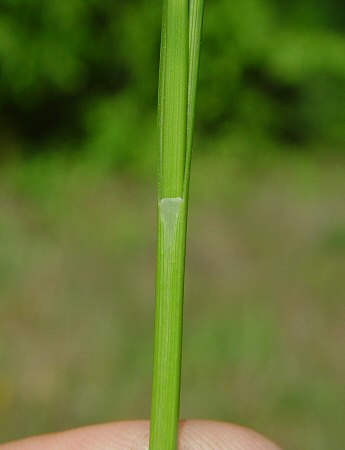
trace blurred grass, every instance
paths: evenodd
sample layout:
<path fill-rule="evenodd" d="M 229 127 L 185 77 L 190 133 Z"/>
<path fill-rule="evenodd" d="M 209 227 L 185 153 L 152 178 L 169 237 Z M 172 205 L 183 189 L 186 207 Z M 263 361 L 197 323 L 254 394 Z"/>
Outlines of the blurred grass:
<path fill-rule="evenodd" d="M 344 335 L 345 261 L 345 169 L 343 156 L 278 150 L 274 149 L 257 152 L 236 151 L 225 141 L 216 143 L 217 152 L 195 153 L 192 183 L 187 270 L 182 405 L 182 416 L 234 421 L 253 428 L 273 438 L 286 449 L 341 450 L 345 445 Z M 155 262 L 155 187 L 151 180 L 128 173 L 97 173 L 88 162 L 68 161 L 66 157 L 50 155 L 3 167 L 0 176 L 0 310 L 2 327 L 0 331 L 0 442 L 37 433 L 55 431 L 91 423 L 149 416 L 152 354 Z M 213 147 L 215 143 L 207 142 L 195 146 Z"/>

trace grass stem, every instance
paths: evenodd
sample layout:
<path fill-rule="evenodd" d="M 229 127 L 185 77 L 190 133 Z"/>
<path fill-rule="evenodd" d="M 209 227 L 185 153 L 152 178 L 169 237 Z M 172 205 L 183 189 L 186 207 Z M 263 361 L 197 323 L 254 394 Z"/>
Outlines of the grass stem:
<path fill-rule="evenodd" d="M 150 439 L 150 450 L 175 450 L 177 446 L 180 394 L 183 306 L 186 238 L 190 171 L 197 85 L 203 10 L 203 0 L 164 0 L 163 8 L 158 113 L 160 145 L 158 176 L 158 230 L 157 253 L 156 305 L 153 382 L 152 397 Z"/>

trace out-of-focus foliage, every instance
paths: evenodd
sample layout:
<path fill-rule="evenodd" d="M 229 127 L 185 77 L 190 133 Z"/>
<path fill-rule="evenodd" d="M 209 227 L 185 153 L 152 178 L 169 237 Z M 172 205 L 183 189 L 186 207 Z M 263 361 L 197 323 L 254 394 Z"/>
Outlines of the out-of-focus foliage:
<path fill-rule="evenodd" d="M 142 0 L 0 0 L 0 86 L 1 156 L 65 149 L 91 152 L 96 164 L 114 166 L 140 161 L 144 156 L 143 145 L 150 140 L 154 131 L 159 45 L 161 2 Z M 297 144 L 340 147 L 345 143 L 345 4 L 339 0 L 324 2 L 320 0 L 243 0 L 238 2 L 208 0 L 206 4 L 198 119 L 200 129 L 204 134 L 229 133 Z"/>
<path fill-rule="evenodd" d="M 234 152 L 223 154 L 219 139 L 212 147 L 213 153 L 198 151 L 204 145 L 199 140 L 193 164 L 187 267 L 181 417 L 197 417 L 231 421 L 250 427 L 272 438 L 285 449 L 338 450 L 345 448 L 344 329 L 345 267 L 345 159 L 334 154 L 316 154 L 312 158 L 308 153 L 259 151 L 245 159 Z M 119 173 L 93 177 L 93 165 L 86 172 L 79 159 L 72 163 L 58 155 L 33 158 L 0 168 L 0 442 L 100 422 L 149 417 L 151 387 L 154 304 L 155 241 L 155 204 L 154 183 Z"/>
<path fill-rule="evenodd" d="M 206 0 L 205 22 L 199 92 L 188 245 L 182 405 L 182 417 L 206 417 L 243 424 L 270 436 L 286 449 L 345 449 L 344 339 L 345 183 L 344 155 L 335 151 L 345 147 L 345 3 L 338 0 Z M 0 0 L 0 377 L 0 442 L 88 424 L 149 415 L 152 363 L 152 337 L 154 310 L 155 218 L 154 170 L 157 139 L 155 127 L 161 0 Z"/>

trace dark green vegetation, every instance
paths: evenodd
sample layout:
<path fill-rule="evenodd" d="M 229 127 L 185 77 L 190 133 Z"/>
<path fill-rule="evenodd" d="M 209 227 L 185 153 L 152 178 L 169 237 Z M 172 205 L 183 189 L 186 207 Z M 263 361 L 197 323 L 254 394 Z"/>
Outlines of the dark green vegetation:
<path fill-rule="evenodd" d="M 345 97 L 345 5 L 339 1 L 211 1 L 207 3 L 190 210 L 181 417 L 202 417 L 229 420 L 251 426 L 279 441 L 286 450 L 345 448 L 344 338 L 345 190 Z M 149 416 L 152 359 L 155 262 L 155 221 L 156 99 L 160 22 L 160 1 L 0 0 L 0 167 L 0 442 L 34 433 L 52 431 L 99 421 Z"/>
<path fill-rule="evenodd" d="M 7 155 L 54 151 L 85 152 L 92 155 L 93 163 L 101 167 L 131 165 L 137 167 L 145 162 L 148 152 L 146 146 L 156 112 L 157 81 L 161 9 L 161 1 L 129 0 L 125 2 L 117 0 L 0 0 L 0 90 L 1 152 Z M 345 129 L 343 125 L 345 114 L 345 4 L 339 0 L 294 0 L 277 2 L 273 0 L 244 0 L 237 2 L 220 0 L 206 2 L 197 132 L 213 136 L 231 133 L 242 139 L 262 139 L 296 144 L 341 147 L 345 142 Z"/>

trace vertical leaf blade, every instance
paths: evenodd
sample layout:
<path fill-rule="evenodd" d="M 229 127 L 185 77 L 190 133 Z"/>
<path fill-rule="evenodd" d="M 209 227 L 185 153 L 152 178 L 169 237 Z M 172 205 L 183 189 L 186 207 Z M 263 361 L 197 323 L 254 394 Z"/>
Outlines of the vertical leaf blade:
<path fill-rule="evenodd" d="M 190 0 L 189 11 L 189 63 L 188 86 L 188 99 L 187 122 L 187 135 L 186 152 L 185 173 L 183 197 L 188 201 L 192 152 L 194 129 L 197 91 L 199 71 L 201 40 L 204 11 L 204 0 Z"/>

